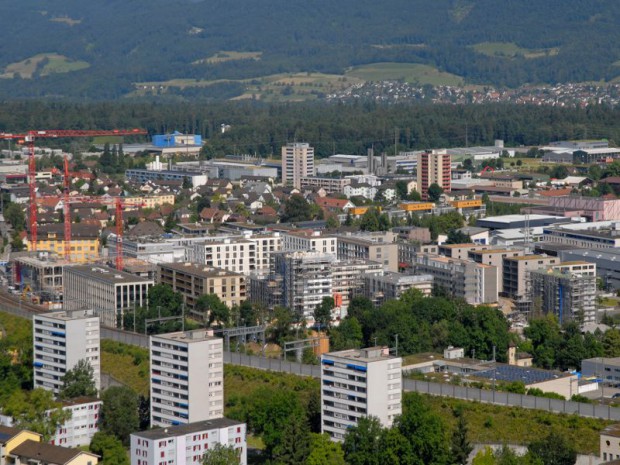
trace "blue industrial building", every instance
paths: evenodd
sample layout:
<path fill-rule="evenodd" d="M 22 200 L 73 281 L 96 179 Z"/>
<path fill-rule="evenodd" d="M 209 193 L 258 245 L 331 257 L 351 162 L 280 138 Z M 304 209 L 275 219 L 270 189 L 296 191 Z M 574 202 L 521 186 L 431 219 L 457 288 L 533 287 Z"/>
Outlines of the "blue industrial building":
<path fill-rule="evenodd" d="M 177 131 L 174 132 L 170 134 L 154 135 L 152 138 L 152 144 L 156 147 L 162 148 L 190 146 L 202 146 L 202 139 L 201 135 L 189 134 L 183 134 Z"/>

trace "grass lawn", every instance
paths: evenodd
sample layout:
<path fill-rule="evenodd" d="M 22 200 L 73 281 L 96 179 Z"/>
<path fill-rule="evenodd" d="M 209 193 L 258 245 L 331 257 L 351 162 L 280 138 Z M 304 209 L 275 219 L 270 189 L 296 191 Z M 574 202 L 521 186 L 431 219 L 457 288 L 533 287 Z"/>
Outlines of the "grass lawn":
<path fill-rule="evenodd" d="M 512 42 L 483 42 L 471 46 L 476 52 L 493 57 L 498 57 L 513 58 L 519 55 L 529 59 L 539 58 L 549 56 L 556 56 L 559 52 L 559 48 L 535 49 L 531 49 L 523 48 Z"/>
<path fill-rule="evenodd" d="M 215 64 L 230 61 L 246 60 L 247 59 L 260 60 L 263 52 L 248 52 L 226 51 L 220 51 L 209 57 L 193 62 L 194 65 L 199 64 Z"/>
<path fill-rule="evenodd" d="M 54 53 L 41 53 L 21 61 L 10 64 L 5 68 L 4 73 L 0 75 L 0 78 L 13 78 L 16 74 L 22 78 L 27 79 L 32 78 L 34 74 L 44 60 L 47 60 L 40 71 L 42 76 L 59 73 L 66 73 L 87 68 L 91 65 L 85 61 L 73 60 L 65 56 Z"/>
<path fill-rule="evenodd" d="M 427 84 L 434 85 L 458 86 L 463 84 L 462 78 L 453 74 L 439 71 L 437 68 L 423 64 L 409 63 L 401 63 L 386 62 L 382 63 L 376 63 L 355 67 L 348 70 L 345 75 L 367 81 L 400 80 L 421 85 Z"/>

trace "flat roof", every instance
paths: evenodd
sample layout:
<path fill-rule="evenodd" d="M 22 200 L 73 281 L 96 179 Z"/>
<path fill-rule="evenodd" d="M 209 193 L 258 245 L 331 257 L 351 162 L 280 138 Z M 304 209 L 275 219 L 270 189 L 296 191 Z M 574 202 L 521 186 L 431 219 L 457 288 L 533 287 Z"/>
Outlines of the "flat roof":
<path fill-rule="evenodd" d="M 386 347 L 381 347 L 377 346 L 363 349 L 352 349 L 335 352 L 330 352 L 323 355 L 323 359 L 331 357 L 336 357 L 348 359 L 355 361 L 360 361 L 368 363 L 393 359 L 396 360 L 401 358 L 389 355 L 389 349 Z"/>
<path fill-rule="evenodd" d="M 245 423 L 225 418 L 220 418 L 218 419 L 207 420 L 181 425 L 177 425 L 153 429 L 140 432 L 132 433 L 132 436 L 153 440 L 176 437 L 199 432 L 232 427 L 242 425 Z"/>
<path fill-rule="evenodd" d="M 222 269 L 187 262 L 185 263 L 162 263 L 158 265 L 162 269 L 169 269 L 183 272 L 205 278 L 217 277 L 232 276 L 241 277 L 245 275 Z"/>
<path fill-rule="evenodd" d="M 173 341 L 189 343 L 196 342 L 201 342 L 211 340 L 217 340 L 221 341 L 222 339 L 218 337 L 213 336 L 213 332 L 211 330 L 201 329 L 190 331 L 181 331 L 175 332 L 156 335 L 151 336 L 151 338 L 156 338 L 169 340 Z"/>
<path fill-rule="evenodd" d="M 482 219 L 487 222 L 508 223 L 522 221 L 526 221 L 526 215 L 512 214 L 513 215 L 490 216 Z M 532 214 L 528 216 L 530 221 L 540 220 L 544 220 L 563 219 L 563 217 L 536 214 Z"/>
<path fill-rule="evenodd" d="M 137 283 L 153 283 L 154 280 L 142 277 L 122 271 L 107 267 L 99 266 L 86 266 L 79 266 L 67 267 L 65 271 L 85 276 L 94 280 L 107 282 L 112 284 Z"/>
<path fill-rule="evenodd" d="M 511 365 L 501 365 L 499 364 L 494 367 L 487 370 L 472 374 L 472 376 L 509 382 L 522 381 L 525 385 L 529 385 L 566 377 L 571 375 L 563 373 L 544 370 L 527 367 L 522 367 Z"/>
<path fill-rule="evenodd" d="M 67 321 L 94 318 L 98 318 L 94 311 L 89 309 L 79 309 L 77 310 L 71 310 L 55 311 L 44 313 L 40 313 L 35 315 L 35 317 L 43 317 L 50 318 L 58 320 Z"/>

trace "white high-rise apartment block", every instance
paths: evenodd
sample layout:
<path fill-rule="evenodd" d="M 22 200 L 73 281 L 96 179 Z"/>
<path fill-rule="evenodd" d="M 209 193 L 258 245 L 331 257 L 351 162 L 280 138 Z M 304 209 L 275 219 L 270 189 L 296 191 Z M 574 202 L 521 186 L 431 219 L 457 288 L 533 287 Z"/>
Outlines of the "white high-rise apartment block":
<path fill-rule="evenodd" d="M 151 426 L 163 426 L 186 424 L 223 417 L 224 402 L 223 369 L 223 339 L 214 337 L 212 331 L 201 329 L 192 331 L 168 333 L 150 337 L 150 366 L 151 374 L 150 397 L 151 401 L 150 412 Z"/>
<path fill-rule="evenodd" d="M 99 427 L 101 419 L 101 410 L 103 403 L 101 400 L 92 398 L 79 398 L 63 403 L 63 410 L 71 412 L 71 418 L 62 425 L 58 427 L 54 435 L 50 440 L 50 444 L 70 448 L 85 447 L 89 446 L 95 434 L 99 431 Z M 49 413 L 53 412 L 50 409 Z"/>
<path fill-rule="evenodd" d="M 66 372 L 74 368 L 80 360 L 85 360 L 92 366 L 96 389 L 100 390 L 100 324 L 99 319 L 92 310 L 75 310 L 71 311 L 62 311 L 33 315 L 33 348 L 34 388 L 42 388 L 58 394 L 63 384 L 62 379 Z"/>
<path fill-rule="evenodd" d="M 238 452 L 240 465 L 247 465 L 246 424 L 225 418 L 163 428 L 159 428 L 131 434 L 130 449 L 131 465 L 201 465 L 205 454 L 217 444 L 233 447 Z"/>
<path fill-rule="evenodd" d="M 285 185 L 291 185 L 297 189 L 301 188 L 301 184 L 302 178 L 314 176 L 314 148 L 307 143 L 290 143 L 282 147 L 282 183 Z"/>
<path fill-rule="evenodd" d="M 322 405 L 321 432 L 329 434 L 333 441 L 343 441 L 348 428 L 355 426 L 360 418 L 368 416 L 376 416 L 384 427 L 390 427 L 395 419 L 402 411 L 401 399 L 402 395 L 402 358 L 390 356 L 388 348 L 374 347 L 359 350 L 355 349 L 323 354 L 321 358 L 321 401 Z"/>

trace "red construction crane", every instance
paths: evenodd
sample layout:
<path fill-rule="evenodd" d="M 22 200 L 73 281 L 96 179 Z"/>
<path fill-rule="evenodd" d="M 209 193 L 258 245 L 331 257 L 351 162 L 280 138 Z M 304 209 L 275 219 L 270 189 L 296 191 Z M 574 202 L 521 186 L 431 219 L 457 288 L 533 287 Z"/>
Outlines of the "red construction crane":
<path fill-rule="evenodd" d="M 36 251 L 37 247 L 37 216 L 36 185 L 35 140 L 41 138 L 63 138 L 86 137 L 109 136 L 120 136 L 143 135 L 147 134 L 146 130 L 138 129 L 133 129 L 129 130 L 33 130 L 22 133 L 0 133 L 0 140 L 17 140 L 28 144 L 29 152 L 28 182 L 30 191 L 29 220 L 29 225 L 31 238 L 32 250 Z M 65 167 L 65 175 L 68 171 L 66 165 Z M 65 179 L 65 187 L 67 182 Z"/>
<path fill-rule="evenodd" d="M 64 252 L 66 261 L 71 261 L 70 250 L 71 252 L 71 227 L 72 225 L 70 204 L 77 203 L 90 203 L 114 205 L 115 209 L 116 234 L 117 238 L 116 243 L 116 256 L 115 263 L 117 270 L 122 271 L 123 267 L 123 253 L 122 249 L 123 235 L 123 212 L 126 207 L 137 208 L 144 207 L 146 204 L 129 200 L 118 197 L 111 197 L 107 198 L 94 196 L 70 196 L 66 194 L 63 196 L 64 230 L 65 235 L 64 246 Z"/>

